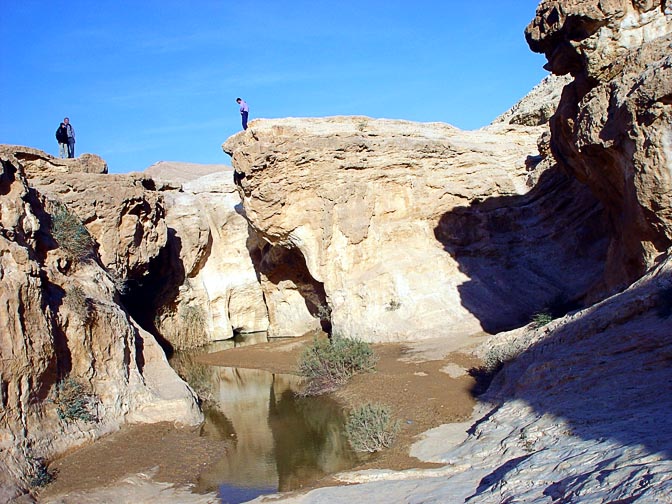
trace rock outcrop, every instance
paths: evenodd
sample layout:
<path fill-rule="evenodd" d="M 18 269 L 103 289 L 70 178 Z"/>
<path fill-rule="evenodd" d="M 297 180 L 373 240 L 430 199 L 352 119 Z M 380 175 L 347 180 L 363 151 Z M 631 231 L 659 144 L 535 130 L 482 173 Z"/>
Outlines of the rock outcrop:
<path fill-rule="evenodd" d="M 306 504 L 318 502 L 346 503 L 365 498 L 369 502 L 549 503 L 668 502 L 672 493 L 672 413 L 670 372 L 672 303 L 671 213 L 672 139 L 672 5 L 659 0 L 550 0 L 542 2 L 526 33 L 531 49 L 547 54 L 548 69 L 558 74 L 571 74 L 573 81 L 565 86 L 557 111 L 550 120 L 551 136 L 547 144 L 557 161 L 557 169 L 588 190 L 600 209 L 589 219 L 606 232 L 597 236 L 587 232 L 582 241 L 601 242 L 604 265 L 601 286 L 592 291 L 593 304 L 539 328 L 529 326 L 493 336 L 480 351 L 487 361 L 507 361 L 482 399 L 471 426 L 444 426 L 429 434 L 413 452 L 424 459 L 446 464 L 440 469 L 399 472 L 386 471 L 343 475 L 343 481 L 368 483 L 340 488 L 326 488 L 280 501 Z M 556 214 L 563 214 L 562 192 L 547 190 L 543 194 L 559 204 Z M 555 223 L 556 232 L 564 233 L 567 220 Z M 461 429 L 463 440 L 455 447 L 454 434 Z"/>
<path fill-rule="evenodd" d="M 153 318 L 156 329 L 175 347 L 184 348 L 199 346 L 211 341 L 231 338 L 235 332 L 251 332 L 266 331 L 269 327 L 268 313 L 251 254 L 258 246 L 249 233 L 247 222 L 241 212 L 240 199 L 233 181 L 231 168 L 218 165 L 194 165 L 163 162 L 147 169 L 159 183 L 166 210 L 165 221 L 169 231 L 168 246 L 156 264 L 147 282 L 149 296 L 155 295 L 157 309 Z"/>
<path fill-rule="evenodd" d="M 575 80 L 565 88 L 558 110 L 550 122 L 552 135 L 551 150 L 567 171 L 590 188 L 606 209 L 611 238 L 606 266 L 606 280 L 613 289 L 623 288 L 642 275 L 672 244 L 672 51 L 672 7 L 665 1 L 612 0 L 607 2 L 594 0 L 542 1 L 534 20 L 527 29 L 526 36 L 532 50 L 544 53 L 548 60 L 546 68 L 557 74 L 571 74 Z"/>
<path fill-rule="evenodd" d="M 90 158 L 84 156 L 62 161 L 36 149 L 6 146 L 5 150 L 20 159 L 30 183 L 43 194 L 63 203 L 80 218 L 94 239 L 102 264 L 112 272 L 124 303 L 138 322 L 161 339 L 163 346 L 186 348 L 232 337 L 235 332 L 266 331 L 269 325 L 267 311 L 248 247 L 254 251 L 256 245 L 249 235 L 247 222 L 239 212 L 240 199 L 232 180 L 232 169 L 223 165 L 200 165 L 191 163 L 159 162 L 142 174 L 106 175 L 106 169 L 92 170 Z"/>
<path fill-rule="evenodd" d="M 538 126 L 547 124 L 555 112 L 559 103 L 564 86 L 571 82 L 570 76 L 558 76 L 551 74 L 547 76 L 524 97 L 510 109 L 495 119 L 492 124 L 502 123 L 515 124 L 530 126 Z"/>
<path fill-rule="evenodd" d="M 193 392 L 172 370 L 155 338 L 137 326 L 118 302 L 119 296 L 114 279 L 102 266 L 91 239 L 79 220 L 67 209 L 30 186 L 24 167 L 25 161 L 3 150 L 0 154 L 0 317 L 2 358 L 0 362 L 0 449 L 1 455 L 0 500 L 6 501 L 28 485 L 41 470 L 40 461 L 116 429 L 124 422 L 152 422 L 164 420 L 196 425 L 202 418 Z M 83 393 L 75 398 L 88 404 L 86 418 L 68 418 L 55 391 L 66 378 L 81 383 Z"/>
<path fill-rule="evenodd" d="M 301 496 L 289 496 L 273 502 L 300 504 L 368 502 L 483 503 L 523 502 L 533 504 L 556 502 L 595 503 L 618 502 L 660 503 L 669 501 L 672 490 L 672 427 L 668 420 L 672 415 L 670 367 L 672 304 L 672 260 L 668 259 L 624 292 L 536 330 L 530 327 L 499 336 L 484 345 L 487 353 L 494 344 L 517 348 L 518 357 L 499 374 L 479 406 L 471 424 L 446 425 L 429 432 L 411 451 L 420 459 L 445 465 L 435 469 L 396 471 L 365 471 L 337 476 L 350 486 L 317 489 Z"/>
<path fill-rule="evenodd" d="M 249 129 L 230 138 L 222 148 L 231 154 L 247 218 L 267 246 L 262 255 L 282 248 L 290 258 L 294 275 L 305 261 L 301 280 L 290 279 L 279 269 L 284 260 L 268 260 L 277 266 L 264 285 L 270 312 L 274 303 L 268 287 L 290 280 L 302 295 L 292 306 L 312 307 L 313 319 L 328 320 L 336 333 L 376 341 L 402 340 L 499 330 L 525 324 L 533 313 L 553 304 L 558 309 L 579 303 L 599 284 L 605 242 L 599 229 L 600 205 L 583 187 L 564 176 L 536 147 L 544 128 L 499 123 L 478 131 L 466 132 L 445 124 L 423 124 L 356 117 L 257 121 Z M 531 172 L 540 181 L 532 191 L 528 184 Z M 565 228 L 555 228 L 552 220 L 561 220 Z"/>
<path fill-rule="evenodd" d="M 115 277 L 120 284 L 128 280 L 140 279 L 147 274 L 148 265 L 166 245 L 167 229 L 164 219 L 163 203 L 154 181 L 150 178 L 135 174 L 125 175 L 109 175 L 103 161 L 104 170 L 89 170 L 90 163 L 84 155 L 73 159 L 58 159 L 38 150 L 15 146 L 11 151 L 21 163 L 31 186 L 50 198 L 61 202 L 74 212 L 94 238 L 97 245 L 97 251 L 104 267 L 115 273 Z"/>

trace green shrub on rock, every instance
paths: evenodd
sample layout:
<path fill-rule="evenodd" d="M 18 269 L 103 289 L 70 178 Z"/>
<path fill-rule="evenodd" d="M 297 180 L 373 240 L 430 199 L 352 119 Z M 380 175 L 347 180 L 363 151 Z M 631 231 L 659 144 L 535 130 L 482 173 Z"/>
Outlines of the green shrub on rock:
<path fill-rule="evenodd" d="M 532 327 L 536 329 L 545 326 L 553 320 L 553 316 L 549 313 L 544 311 L 534 314 L 532 318 Z"/>
<path fill-rule="evenodd" d="M 89 423 L 93 423 L 98 420 L 98 416 L 96 412 L 98 402 L 98 398 L 93 394 L 86 391 L 85 386 L 73 378 L 69 377 L 57 383 L 55 389 L 53 402 L 55 403 L 59 419 L 67 423 L 78 421 L 83 421 Z"/>
<path fill-rule="evenodd" d="M 31 466 L 27 472 L 28 484 L 33 489 L 45 487 L 54 480 L 54 474 L 49 470 L 45 461 L 43 458 L 37 458 L 29 455 L 27 460 Z"/>
<path fill-rule="evenodd" d="M 56 203 L 51 213 L 51 231 L 54 238 L 63 249 L 75 258 L 80 260 L 88 258 L 93 252 L 94 246 L 94 241 L 86 228 L 78 217 L 69 211 L 67 207 L 61 203 Z"/>

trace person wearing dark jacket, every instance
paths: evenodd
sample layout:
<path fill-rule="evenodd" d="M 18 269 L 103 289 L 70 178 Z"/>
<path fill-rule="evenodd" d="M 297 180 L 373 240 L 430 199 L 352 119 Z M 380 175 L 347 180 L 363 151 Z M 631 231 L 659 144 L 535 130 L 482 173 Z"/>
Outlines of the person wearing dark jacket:
<path fill-rule="evenodd" d="M 74 129 L 70 123 L 69 118 L 65 117 L 63 121 L 67 132 L 68 142 L 68 158 L 75 158 L 75 133 Z"/>
<path fill-rule="evenodd" d="M 69 157 L 68 140 L 67 128 L 64 122 L 61 122 L 59 127 L 56 131 L 56 138 L 59 145 L 59 158 L 65 158 Z"/>

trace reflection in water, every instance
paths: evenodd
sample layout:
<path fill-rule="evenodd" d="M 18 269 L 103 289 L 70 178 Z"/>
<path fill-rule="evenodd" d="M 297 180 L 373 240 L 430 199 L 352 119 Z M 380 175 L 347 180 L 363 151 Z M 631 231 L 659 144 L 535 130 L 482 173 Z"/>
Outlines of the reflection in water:
<path fill-rule="evenodd" d="M 217 464 L 201 474 L 198 491 L 213 491 L 218 489 L 223 502 L 243 502 L 263 493 L 294 490 L 315 481 L 325 475 L 352 467 L 357 461 L 344 436 L 344 415 L 336 402 L 325 398 L 300 398 L 293 393 L 299 389 L 300 379 L 293 375 L 274 374 L 260 370 L 216 367 L 195 363 L 193 353 L 177 353 L 170 362 L 175 368 L 205 400 L 203 406 L 206 420 L 202 427 L 201 435 L 213 439 L 230 441 L 230 447 Z M 210 346 L 206 351 L 214 351 Z"/>

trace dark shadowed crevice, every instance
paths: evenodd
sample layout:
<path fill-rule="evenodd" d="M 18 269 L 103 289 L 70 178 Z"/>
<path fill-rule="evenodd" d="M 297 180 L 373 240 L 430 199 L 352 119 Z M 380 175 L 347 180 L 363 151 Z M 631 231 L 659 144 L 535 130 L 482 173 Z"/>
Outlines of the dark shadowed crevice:
<path fill-rule="evenodd" d="M 272 284 L 277 285 L 285 281 L 290 281 L 295 285 L 297 290 L 302 296 L 309 313 L 315 318 L 319 319 L 322 330 L 331 334 L 331 311 L 328 304 L 324 284 L 314 279 L 309 271 L 304 257 L 299 249 L 270 244 L 260 240 L 255 241 L 252 235 L 248 242 L 248 249 L 257 274 L 262 275 Z"/>
<path fill-rule="evenodd" d="M 149 263 L 146 274 L 141 278 L 128 280 L 121 295 L 121 301 L 129 313 L 140 326 L 154 336 L 168 356 L 172 355 L 174 349 L 171 343 L 162 336 L 156 327 L 155 318 L 160 308 L 174 302 L 179 292 L 179 286 L 183 284 L 185 279 L 185 273 L 183 265 L 180 259 L 181 241 L 174 229 L 168 227 L 168 239 L 166 245 L 157 256 Z M 137 341 L 136 346 L 141 345 Z"/>

